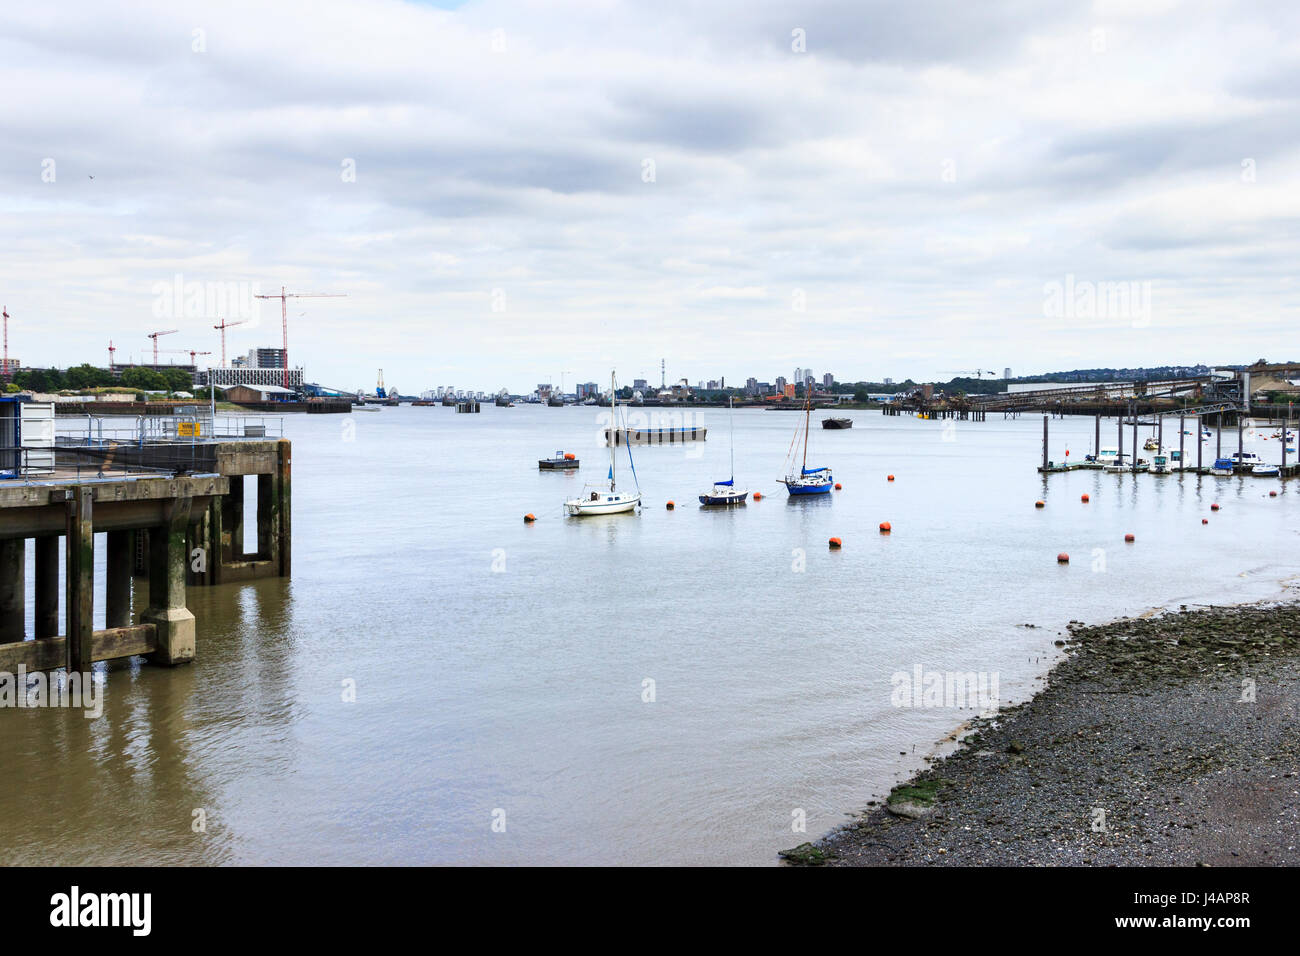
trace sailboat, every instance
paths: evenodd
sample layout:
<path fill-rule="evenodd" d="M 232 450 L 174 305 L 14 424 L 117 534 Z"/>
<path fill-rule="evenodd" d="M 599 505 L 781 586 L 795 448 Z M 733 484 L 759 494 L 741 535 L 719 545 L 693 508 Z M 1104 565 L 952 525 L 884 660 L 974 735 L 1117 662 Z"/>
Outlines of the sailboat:
<path fill-rule="evenodd" d="M 807 464 L 808 436 L 811 407 L 811 396 L 805 398 L 805 425 L 803 433 L 801 468 L 799 474 L 788 474 L 786 478 L 777 480 L 786 485 L 789 496 L 804 495 L 816 495 L 829 493 L 834 482 L 831 470 L 826 467 L 809 468 Z"/>
<path fill-rule="evenodd" d="M 702 505 L 742 505 L 746 503 L 748 491 L 744 489 L 736 489 L 734 483 L 734 404 L 729 398 L 729 405 L 731 420 L 731 471 L 729 479 L 725 481 L 715 481 L 711 492 L 699 495 L 699 500 Z"/>
<path fill-rule="evenodd" d="M 582 496 L 566 500 L 563 505 L 568 516 L 602 515 L 632 512 L 639 507 L 641 500 L 639 486 L 635 492 L 616 490 L 616 442 L 609 441 L 610 461 L 607 490 L 602 486 L 585 486 Z M 617 393 L 614 374 L 611 371 L 611 431 L 617 427 Z M 627 447 L 630 463 L 632 454 L 630 443 Z M 633 463 L 632 472 L 635 481 L 635 469 Z"/>

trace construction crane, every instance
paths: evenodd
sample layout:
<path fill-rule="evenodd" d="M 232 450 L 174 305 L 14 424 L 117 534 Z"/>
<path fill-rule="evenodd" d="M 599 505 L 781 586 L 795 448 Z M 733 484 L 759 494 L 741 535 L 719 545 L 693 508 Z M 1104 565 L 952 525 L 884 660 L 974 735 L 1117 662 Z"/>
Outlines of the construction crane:
<path fill-rule="evenodd" d="M 108 349 L 110 364 L 110 374 L 115 370 L 114 354 L 116 349 L 111 340 L 108 345 Z"/>
<path fill-rule="evenodd" d="M 222 318 L 221 323 L 212 327 L 221 331 L 221 365 L 223 368 L 227 366 L 226 358 L 227 354 L 226 349 L 226 342 L 225 329 L 244 324 L 249 320 L 241 320 L 234 322 L 228 322 Z"/>
<path fill-rule="evenodd" d="M 163 335 L 174 334 L 180 330 L 175 329 L 170 330 L 156 331 L 147 335 L 153 342 L 153 364 L 156 369 L 158 363 L 158 348 L 157 339 Z"/>
<path fill-rule="evenodd" d="M 10 372 L 8 354 L 8 321 L 10 317 L 5 306 L 2 311 L 3 313 L 3 358 L 2 375 L 4 382 L 8 383 L 10 380 Z"/>
<path fill-rule="evenodd" d="M 942 374 L 974 374 L 976 378 L 982 380 L 983 373 L 987 371 L 992 376 L 996 376 L 995 370 L 989 370 L 978 369 L 974 370 L 942 370 Z"/>
<path fill-rule="evenodd" d="M 283 286 L 280 294 L 257 295 L 256 298 L 267 299 L 279 298 L 282 304 L 283 364 L 283 387 L 289 389 L 289 382 L 288 337 L 287 332 L 287 298 L 327 297 L 346 297 L 347 294 L 297 293 L 287 293 Z"/>
<path fill-rule="evenodd" d="M 199 355 L 211 355 L 211 352 L 182 348 L 164 349 L 158 350 L 160 354 L 188 354 L 191 358 L 190 365 L 196 368 L 195 357 Z"/>

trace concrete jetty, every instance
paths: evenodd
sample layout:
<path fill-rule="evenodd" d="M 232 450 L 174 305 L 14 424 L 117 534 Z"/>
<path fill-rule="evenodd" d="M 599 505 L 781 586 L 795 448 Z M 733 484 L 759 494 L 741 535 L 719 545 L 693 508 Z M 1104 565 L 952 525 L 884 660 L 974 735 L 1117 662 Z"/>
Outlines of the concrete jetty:
<path fill-rule="evenodd" d="M 186 605 L 186 587 L 291 574 L 290 502 L 291 444 L 286 439 L 156 443 L 105 443 L 92 448 L 58 447 L 55 471 L 36 480 L 21 476 L 0 481 L 0 673 L 65 668 L 70 672 L 88 672 L 95 661 L 142 655 L 151 663 L 173 666 L 195 659 L 195 618 Z M 106 533 L 105 629 L 94 630 L 95 533 Z M 34 615 L 27 620 L 25 582 L 29 537 L 34 543 Z M 248 554 L 243 539 L 244 511 L 250 505 L 256 508 L 257 542 Z M 147 600 L 133 602 L 132 574 L 147 575 Z M 256 502 L 245 502 L 244 477 L 257 476 Z M 59 634 L 60 553 L 63 567 L 64 634 Z"/>

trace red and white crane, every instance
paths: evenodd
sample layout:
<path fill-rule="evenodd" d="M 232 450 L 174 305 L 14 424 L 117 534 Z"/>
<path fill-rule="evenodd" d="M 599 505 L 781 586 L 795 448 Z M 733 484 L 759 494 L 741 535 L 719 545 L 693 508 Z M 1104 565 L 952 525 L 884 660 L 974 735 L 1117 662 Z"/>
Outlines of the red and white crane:
<path fill-rule="evenodd" d="M 282 303 L 283 359 L 283 388 L 289 388 L 288 337 L 287 332 L 287 298 L 326 297 L 346 297 L 346 294 L 298 293 L 287 293 L 282 285 L 281 294 L 257 295 L 256 298 L 269 299 L 279 298 Z"/>
<path fill-rule="evenodd" d="M 111 339 L 108 346 L 109 359 L 110 361 L 110 374 L 115 370 L 114 355 L 116 349 Z"/>
<path fill-rule="evenodd" d="M 226 340 L 225 329 L 244 324 L 249 320 L 241 320 L 233 322 L 228 322 L 223 318 L 219 324 L 212 327 L 221 331 L 221 367 L 225 368 L 227 364 L 226 359 L 227 354 L 226 349 Z"/>
<path fill-rule="evenodd" d="M 148 336 L 153 342 L 153 364 L 156 369 L 158 363 L 158 348 L 157 339 L 161 336 L 175 333 L 180 330 L 175 329 L 170 330 L 156 331 L 148 334 Z"/>

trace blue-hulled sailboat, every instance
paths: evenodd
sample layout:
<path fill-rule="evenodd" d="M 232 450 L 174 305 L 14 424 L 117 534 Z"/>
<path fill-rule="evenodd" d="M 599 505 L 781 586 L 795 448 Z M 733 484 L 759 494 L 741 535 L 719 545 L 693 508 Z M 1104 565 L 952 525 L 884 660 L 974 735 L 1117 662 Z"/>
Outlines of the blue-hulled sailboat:
<path fill-rule="evenodd" d="M 785 485 L 790 496 L 828 494 L 834 485 L 833 475 L 828 467 L 820 467 L 808 468 L 807 463 L 807 453 L 809 426 L 811 409 L 811 396 L 805 398 L 805 423 L 800 474 L 789 474 L 783 479 L 777 479 Z"/>
<path fill-rule="evenodd" d="M 734 481 L 734 407 L 732 402 L 729 398 L 729 407 L 731 411 L 731 473 L 729 479 L 725 481 L 715 481 L 712 490 L 699 496 L 699 500 L 702 505 L 709 506 L 745 505 L 748 494 L 747 489 L 736 489 Z"/>

